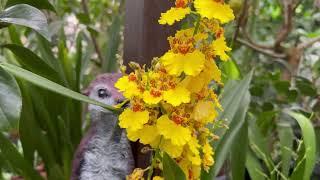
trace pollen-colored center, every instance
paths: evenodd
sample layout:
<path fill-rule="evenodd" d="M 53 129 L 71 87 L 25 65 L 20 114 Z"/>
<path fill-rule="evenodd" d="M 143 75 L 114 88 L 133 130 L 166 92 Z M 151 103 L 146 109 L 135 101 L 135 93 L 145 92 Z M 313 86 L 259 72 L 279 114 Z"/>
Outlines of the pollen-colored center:
<path fill-rule="evenodd" d="M 130 74 L 128 78 L 129 78 L 129 81 L 136 81 L 137 79 L 136 75 L 134 74 Z"/>
<path fill-rule="evenodd" d="M 141 104 L 134 104 L 132 108 L 132 109 L 134 112 L 138 112 L 142 110 L 142 108 Z"/>
<path fill-rule="evenodd" d="M 185 8 L 187 5 L 187 0 L 176 0 L 175 5 L 177 8 Z"/>
<path fill-rule="evenodd" d="M 162 95 L 161 91 L 160 91 L 153 89 L 150 91 L 150 94 L 154 97 L 160 97 Z"/>
<path fill-rule="evenodd" d="M 182 124 L 183 120 L 184 122 L 184 118 L 182 116 L 175 114 L 176 115 L 172 115 L 172 119 L 175 123 L 179 125 Z"/>
<path fill-rule="evenodd" d="M 192 53 L 194 51 L 194 47 L 193 42 L 194 44 L 194 39 L 192 38 L 182 37 L 184 38 L 178 38 L 176 37 L 171 40 L 170 39 L 170 44 L 171 48 L 175 53 L 179 53 L 184 54 L 184 55 L 188 53 Z"/>

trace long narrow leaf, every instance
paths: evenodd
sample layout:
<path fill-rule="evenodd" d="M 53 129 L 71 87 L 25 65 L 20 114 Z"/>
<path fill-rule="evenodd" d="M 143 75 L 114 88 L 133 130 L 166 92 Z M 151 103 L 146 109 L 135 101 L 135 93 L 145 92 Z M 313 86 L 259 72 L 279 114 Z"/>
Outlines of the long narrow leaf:
<path fill-rule="evenodd" d="M 238 143 L 234 143 L 231 148 L 231 155 L 230 159 L 231 163 L 231 171 L 232 179 L 235 180 L 243 180 L 245 177 L 245 173 L 246 165 L 245 167 L 246 158 L 248 147 L 248 124 L 247 119 L 239 131 L 239 132 L 236 138 L 235 137 L 235 142 L 237 142 Z"/>
<path fill-rule="evenodd" d="M 14 78 L 3 69 L 0 66 L 0 131 L 5 129 L 7 130 L 10 128 L 17 128 L 18 122 L 19 121 L 22 104 L 22 102 L 20 90 Z"/>
<path fill-rule="evenodd" d="M 0 46 L 9 50 L 16 56 L 19 63 L 26 69 L 41 76 L 45 77 L 56 82 L 58 82 L 58 75 L 56 71 L 44 60 L 27 48 L 24 47 L 19 45 L 11 44 L 8 44 Z"/>
<path fill-rule="evenodd" d="M 281 159 L 282 173 L 287 177 L 288 177 L 292 158 L 291 160 L 293 150 L 293 146 L 294 136 L 293 131 L 290 124 L 288 123 L 279 123 L 277 127 L 281 146 L 281 153 L 282 161 Z"/>
<path fill-rule="evenodd" d="M 32 166 L 29 165 L 17 150 L 5 136 L 1 133 L 0 134 L 0 148 L 1 152 L 6 158 L 10 166 L 16 173 L 21 175 L 29 179 L 36 180 L 42 180 L 41 176 L 34 170 Z"/>
<path fill-rule="evenodd" d="M 102 103 L 91 99 L 90 98 L 79 93 L 73 91 L 49 80 L 37 75 L 32 73 L 17 66 L 2 62 L 1 64 L 0 62 L 0 67 L 1 67 L 10 73 L 35 85 L 51 91 L 64 96 L 80 101 L 100 106 L 113 112 L 117 112 L 121 111 L 119 109 Z"/>
<path fill-rule="evenodd" d="M 301 114 L 295 112 L 289 111 L 285 112 L 296 120 L 301 128 L 304 146 L 305 147 L 304 160 L 304 168 L 302 173 L 303 175 L 303 180 L 309 180 L 313 171 L 314 166 L 316 161 L 316 143 L 315 132 L 312 124 L 310 120 Z M 291 179 L 298 179 L 294 176 L 299 176 L 300 173 L 296 174 L 294 171 Z"/>

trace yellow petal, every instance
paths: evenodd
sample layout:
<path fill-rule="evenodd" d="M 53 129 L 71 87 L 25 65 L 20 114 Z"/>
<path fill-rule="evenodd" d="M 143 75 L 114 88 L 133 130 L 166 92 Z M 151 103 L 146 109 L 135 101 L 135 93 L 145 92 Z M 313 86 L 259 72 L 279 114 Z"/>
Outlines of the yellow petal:
<path fill-rule="evenodd" d="M 161 59 L 163 64 L 168 72 L 172 75 L 179 75 L 183 72 L 184 64 L 183 58 L 180 57 L 183 55 L 172 53 L 174 52 L 168 52 L 164 54 Z"/>
<path fill-rule="evenodd" d="M 145 91 L 143 94 L 143 99 L 145 103 L 152 105 L 159 103 L 162 99 L 162 97 L 163 96 L 155 97 L 150 94 L 150 91 Z"/>
<path fill-rule="evenodd" d="M 153 176 L 153 180 L 164 180 L 164 178 L 159 176 L 155 176 L 154 178 Z"/>
<path fill-rule="evenodd" d="M 184 58 L 184 72 L 188 75 L 194 76 L 198 74 L 203 70 L 205 61 L 205 55 L 201 52 L 197 50 L 194 51 L 194 52 L 186 54 Z"/>
<path fill-rule="evenodd" d="M 199 150 L 200 146 L 198 143 L 198 140 L 194 137 L 192 137 L 188 143 L 188 146 L 187 155 L 186 155 L 190 161 L 191 161 L 193 165 L 201 165 L 201 161 L 200 154 Z"/>
<path fill-rule="evenodd" d="M 191 133 L 189 129 L 176 124 L 172 121 L 169 119 L 168 115 L 162 115 L 157 121 L 157 127 L 160 134 L 166 139 L 171 140 L 171 141 L 173 145 L 182 146 L 186 144 L 190 139 L 191 137 Z"/>
<path fill-rule="evenodd" d="M 187 8 L 176 8 L 172 7 L 171 9 L 164 13 L 161 13 L 161 16 L 158 22 L 160 23 L 158 24 L 166 24 L 171 25 L 175 23 L 177 20 L 177 22 L 183 19 L 186 15 L 191 13 L 191 9 L 189 7 Z"/>
<path fill-rule="evenodd" d="M 213 40 L 212 46 L 214 50 L 215 55 L 221 56 L 220 57 L 220 59 L 224 61 L 227 61 L 230 57 L 225 53 L 232 50 L 228 47 L 226 43 L 225 38 L 226 37 L 222 36 L 221 37 L 217 39 L 214 42 Z"/>
<path fill-rule="evenodd" d="M 206 60 L 204 69 L 199 75 L 192 77 L 194 76 L 188 76 L 182 81 L 182 85 L 188 89 L 189 91 L 193 93 L 193 92 L 197 93 L 203 89 L 205 87 L 213 80 L 220 84 L 222 83 L 221 80 L 221 72 L 217 65 L 216 65 L 214 61 L 210 60 Z"/>
<path fill-rule="evenodd" d="M 140 136 L 140 131 L 139 130 L 135 130 L 135 131 L 127 129 L 127 136 L 130 141 L 134 142 L 138 140 Z"/>
<path fill-rule="evenodd" d="M 144 128 L 140 130 L 140 134 L 139 139 L 140 137 L 140 142 L 143 144 L 153 144 L 159 136 L 159 134 L 156 126 L 153 126 L 148 125 L 144 126 Z"/>
<path fill-rule="evenodd" d="M 176 158 L 180 156 L 181 156 L 181 155 L 183 151 L 183 147 L 185 146 L 179 146 L 175 145 L 169 140 L 168 140 L 165 139 L 161 141 L 160 149 L 166 152 L 171 156 L 169 157 Z"/>
<path fill-rule="evenodd" d="M 178 106 L 183 103 L 189 103 L 190 101 L 190 92 L 185 88 L 181 86 L 179 86 L 174 89 L 169 90 L 165 92 L 164 93 L 164 98 L 162 98 L 170 104 L 174 106 Z"/>
<path fill-rule="evenodd" d="M 115 83 L 115 87 L 119 89 L 120 92 L 123 92 L 123 94 L 126 98 L 130 98 L 134 96 L 139 96 L 140 92 L 137 85 L 134 81 L 130 81 L 128 77 L 129 76 L 123 76 Z"/>
<path fill-rule="evenodd" d="M 235 17 L 232 10 L 229 5 L 225 4 L 226 3 L 217 2 L 213 0 L 195 0 L 194 3 L 194 5 L 196 9 L 201 16 L 206 17 L 210 19 L 214 18 L 220 20 L 221 23 L 226 23 L 234 19 Z"/>
<path fill-rule="evenodd" d="M 203 69 L 204 68 L 205 56 L 204 54 L 197 50 L 193 51 L 195 52 L 184 54 L 175 53 L 171 52 L 167 52 L 161 59 L 162 63 L 165 67 L 170 75 L 175 75 L 179 76 L 183 71 L 187 75 L 195 76 L 199 74 Z"/>
<path fill-rule="evenodd" d="M 196 105 L 194 109 L 194 111 L 193 115 L 194 119 L 200 121 L 204 123 L 213 122 L 217 115 L 216 109 L 215 108 L 215 104 L 211 101 L 199 101 Z"/>
<path fill-rule="evenodd" d="M 210 81 L 213 80 L 218 83 L 221 84 L 222 84 L 221 77 L 221 71 L 218 67 L 214 61 L 207 61 L 205 70 L 204 74 L 206 74 L 204 75 L 210 78 Z"/>
<path fill-rule="evenodd" d="M 121 128 L 125 128 L 129 130 L 130 131 L 135 131 L 141 129 L 142 129 L 143 125 L 147 123 L 149 119 L 149 115 L 148 111 L 136 112 L 135 112 L 130 109 L 125 109 L 121 114 L 119 117 L 119 124 Z"/>

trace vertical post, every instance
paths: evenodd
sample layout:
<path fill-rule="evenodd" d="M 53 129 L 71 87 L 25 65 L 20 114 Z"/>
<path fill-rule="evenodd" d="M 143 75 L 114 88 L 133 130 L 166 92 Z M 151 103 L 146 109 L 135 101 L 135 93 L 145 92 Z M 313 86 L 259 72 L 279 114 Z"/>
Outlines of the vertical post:
<path fill-rule="evenodd" d="M 167 37 L 174 34 L 176 28 L 168 26 L 163 26 L 158 24 L 158 20 L 162 12 L 164 12 L 173 6 L 173 2 L 168 0 L 126 0 L 125 20 L 124 41 L 124 64 L 127 65 L 131 61 L 135 61 L 141 65 L 145 64 L 150 65 L 151 61 L 153 57 L 159 57 L 165 53 L 169 48 Z M 145 154 L 141 153 L 142 145 L 138 143 L 133 143 L 132 147 L 135 158 L 135 163 L 136 167 L 142 168 L 146 168 L 150 163 L 150 154 Z"/>
<path fill-rule="evenodd" d="M 126 7 L 124 39 L 124 63 L 126 64 L 132 61 L 137 62 L 141 64 L 146 64 L 150 65 L 150 63 L 153 57 L 158 57 L 164 54 L 168 50 L 169 46 L 167 39 L 167 37 L 173 34 L 175 29 L 169 26 L 158 25 L 158 20 L 161 13 L 166 11 L 173 5 L 171 0 L 126 0 Z"/>

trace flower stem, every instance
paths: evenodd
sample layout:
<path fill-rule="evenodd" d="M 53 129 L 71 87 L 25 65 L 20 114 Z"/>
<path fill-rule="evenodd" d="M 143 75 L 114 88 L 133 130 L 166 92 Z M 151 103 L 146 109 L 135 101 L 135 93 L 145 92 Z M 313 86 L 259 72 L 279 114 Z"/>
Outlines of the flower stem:
<path fill-rule="evenodd" d="M 199 14 L 197 18 L 196 24 L 193 35 L 194 36 L 198 33 L 200 25 L 201 17 Z"/>
<path fill-rule="evenodd" d="M 158 153 L 159 149 L 156 149 L 156 150 L 153 156 L 151 166 L 148 172 L 148 175 L 147 180 L 151 180 L 152 174 L 153 176 L 153 171 L 156 164 L 156 160 L 158 156 L 159 152 Z"/>

